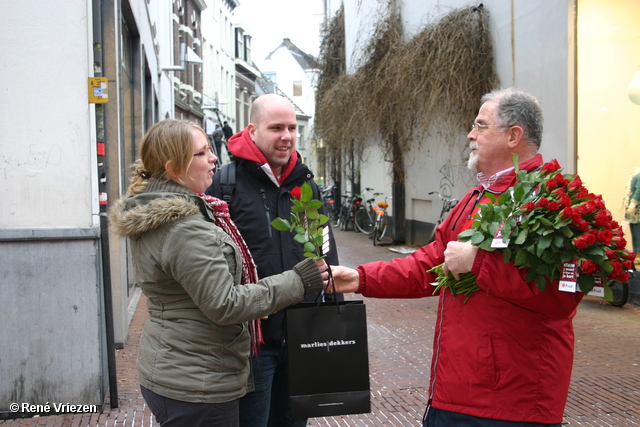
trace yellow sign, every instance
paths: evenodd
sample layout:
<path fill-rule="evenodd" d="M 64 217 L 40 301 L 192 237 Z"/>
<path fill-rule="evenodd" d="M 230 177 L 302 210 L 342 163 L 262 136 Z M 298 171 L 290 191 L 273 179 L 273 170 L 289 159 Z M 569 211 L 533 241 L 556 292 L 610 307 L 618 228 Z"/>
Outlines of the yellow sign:
<path fill-rule="evenodd" d="M 88 80 L 88 87 L 89 103 L 104 103 L 108 102 L 108 93 L 107 89 L 108 85 L 108 78 L 102 77 L 90 77 Z"/>

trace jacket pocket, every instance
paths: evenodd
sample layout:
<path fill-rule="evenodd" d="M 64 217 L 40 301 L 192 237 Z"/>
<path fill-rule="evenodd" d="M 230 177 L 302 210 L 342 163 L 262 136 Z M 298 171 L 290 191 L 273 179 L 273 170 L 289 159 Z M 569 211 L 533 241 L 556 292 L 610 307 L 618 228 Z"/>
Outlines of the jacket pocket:
<path fill-rule="evenodd" d="M 500 378 L 499 362 L 500 346 L 499 340 L 495 335 L 487 334 L 482 337 L 481 345 L 478 352 L 479 360 L 479 372 L 482 379 L 481 383 L 485 384 L 493 390 L 495 390 L 498 386 Z"/>
<path fill-rule="evenodd" d="M 222 333 L 223 337 L 222 341 L 218 343 L 220 345 L 219 350 L 220 353 L 216 369 L 219 372 L 226 372 L 230 373 L 237 372 L 241 372 L 247 370 L 249 362 L 250 346 L 250 335 L 247 327 L 244 323 L 231 326 L 225 326 Z"/>

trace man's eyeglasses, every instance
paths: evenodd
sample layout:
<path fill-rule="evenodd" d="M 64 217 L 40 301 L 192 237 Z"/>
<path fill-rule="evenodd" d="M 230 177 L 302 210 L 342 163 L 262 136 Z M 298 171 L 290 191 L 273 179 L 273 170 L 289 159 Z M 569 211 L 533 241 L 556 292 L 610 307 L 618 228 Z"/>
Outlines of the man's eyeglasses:
<path fill-rule="evenodd" d="M 498 127 L 507 128 L 511 126 L 499 125 L 487 125 L 481 124 L 477 122 L 474 122 L 471 126 L 471 127 L 470 131 L 475 130 L 476 130 L 477 134 L 482 132 L 488 128 Z"/>

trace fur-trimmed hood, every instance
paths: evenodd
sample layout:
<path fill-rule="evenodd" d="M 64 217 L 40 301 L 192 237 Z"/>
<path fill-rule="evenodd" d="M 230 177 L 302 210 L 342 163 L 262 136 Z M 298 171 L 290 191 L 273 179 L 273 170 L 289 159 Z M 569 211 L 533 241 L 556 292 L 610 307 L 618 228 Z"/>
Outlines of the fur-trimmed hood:
<path fill-rule="evenodd" d="M 133 237 L 188 216 L 197 214 L 201 211 L 197 201 L 198 195 L 172 181 L 151 180 L 143 193 L 133 196 L 123 196 L 115 203 L 109 213 L 110 226 L 115 233 L 124 237 Z"/>

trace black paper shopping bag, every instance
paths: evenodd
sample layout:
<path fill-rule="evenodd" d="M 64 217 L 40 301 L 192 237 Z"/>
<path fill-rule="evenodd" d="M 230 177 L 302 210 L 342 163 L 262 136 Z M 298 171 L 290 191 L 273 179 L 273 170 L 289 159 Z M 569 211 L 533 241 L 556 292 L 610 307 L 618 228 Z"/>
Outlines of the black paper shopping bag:
<path fill-rule="evenodd" d="M 366 315 L 366 308 L 362 301 L 342 301 L 344 302 L 301 303 L 286 310 L 289 390 L 292 417 L 303 418 L 353 414 L 370 412 L 370 391 Z"/>

